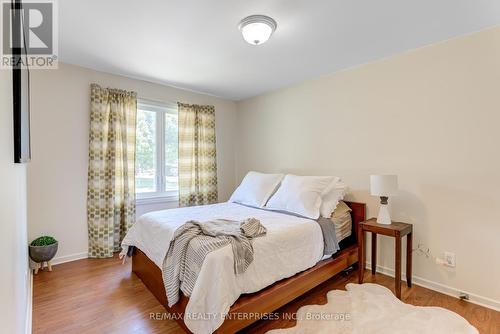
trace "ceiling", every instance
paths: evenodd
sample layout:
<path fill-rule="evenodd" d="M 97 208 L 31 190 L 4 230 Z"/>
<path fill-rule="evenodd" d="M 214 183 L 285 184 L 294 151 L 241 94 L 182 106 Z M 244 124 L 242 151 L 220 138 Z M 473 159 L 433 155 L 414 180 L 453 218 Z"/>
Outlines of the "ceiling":
<path fill-rule="evenodd" d="M 243 0 L 59 0 L 59 57 L 60 61 L 108 72 L 179 87 L 234 100 L 240 100 L 329 73 L 500 24 L 500 1 L 494 0 Z M 240 19 L 252 14 L 266 14 L 278 22 L 277 30 L 268 42 L 259 46 L 248 45 L 243 39 L 237 27 Z"/>

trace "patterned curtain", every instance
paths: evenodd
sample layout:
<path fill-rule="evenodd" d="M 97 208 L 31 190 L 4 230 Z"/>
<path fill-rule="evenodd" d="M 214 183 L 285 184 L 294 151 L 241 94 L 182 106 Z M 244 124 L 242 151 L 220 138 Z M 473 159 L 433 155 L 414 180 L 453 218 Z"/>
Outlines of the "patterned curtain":
<path fill-rule="evenodd" d="M 137 102 L 136 93 L 119 90 L 103 88 L 96 84 L 91 84 L 89 155 L 87 206 L 87 211 L 89 242 L 89 257 L 96 258 L 112 257 L 114 252 L 119 250 L 121 241 L 128 229 L 135 220 L 135 141 Z"/>
<path fill-rule="evenodd" d="M 215 122 L 215 108 L 212 106 L 193 105 L 178 103 L 178 123 L 179 127 L 178 131 L 179 145 L 179 206 L 185 206 L 202 205 L 216 203 L 218 198 L 217 187 L 216 145 Z"/>

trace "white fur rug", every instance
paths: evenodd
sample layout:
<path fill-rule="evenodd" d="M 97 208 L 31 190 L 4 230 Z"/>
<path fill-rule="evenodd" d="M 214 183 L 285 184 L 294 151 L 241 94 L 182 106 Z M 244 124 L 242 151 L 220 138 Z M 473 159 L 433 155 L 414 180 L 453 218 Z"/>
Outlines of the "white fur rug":
<path fill-rule="evenodd" d="M 441 334 L 478 334 L 478 331 L 463 318 L 455 313 L 440 307 L 419 307 L 403 303 L 392 294 L 391 290 L 376 284 L 366 283 L 361 285 L 355 284 L 346 284 L 347 291 L 336 290 L 330 291 L 327 295 L 328 302 L 324 305 L 309 305 L 301 307 L 297 313 L 297 324 L 294 328 L 273 330 L 267 334 L 320 333 L 345 334 Z"/>

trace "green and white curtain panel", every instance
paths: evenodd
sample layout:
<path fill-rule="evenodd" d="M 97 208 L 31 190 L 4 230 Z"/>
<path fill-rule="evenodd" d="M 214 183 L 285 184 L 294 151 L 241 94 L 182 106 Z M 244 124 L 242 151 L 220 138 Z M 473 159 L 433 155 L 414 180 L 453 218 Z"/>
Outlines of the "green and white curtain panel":
<path fill-rule="evenodd" d="M 87 211 L 89 242 L 89 257 L 96 258 L 112 257 L 114 252 L 120 250 L 120 243 L 126 233 L 135 220 L 135 151 L 136 129 L 137 99 L 136 93 L 113 89 L 103 88 L 96 84 L 91 84 L 89 155 L 87 205 Z"/>
<path fill-rule="evenodd" d="M 215 108 L 211 106 L 195 105 L 178 103 L 178 114 L 179 164 L 178 168 L 179 178 L 179 206 L 185 206 L 202 205 L 216 203 L 218 198 L 217 189 L 216 139 L 215 126 Z"/>

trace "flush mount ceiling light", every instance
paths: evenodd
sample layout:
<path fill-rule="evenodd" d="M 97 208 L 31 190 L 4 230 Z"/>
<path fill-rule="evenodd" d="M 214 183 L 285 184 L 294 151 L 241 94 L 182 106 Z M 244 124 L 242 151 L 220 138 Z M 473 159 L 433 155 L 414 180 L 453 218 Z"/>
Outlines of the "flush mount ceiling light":
<path fill-rule="evenodd" d="M 276 29 L 277 25 L 276 21 L 270 17 L 263 15 L 251 15 L 241 20 L 238 26 L 246 42 L 253 45 L 259 45 L 265 43 Z"/>

